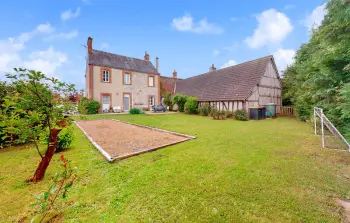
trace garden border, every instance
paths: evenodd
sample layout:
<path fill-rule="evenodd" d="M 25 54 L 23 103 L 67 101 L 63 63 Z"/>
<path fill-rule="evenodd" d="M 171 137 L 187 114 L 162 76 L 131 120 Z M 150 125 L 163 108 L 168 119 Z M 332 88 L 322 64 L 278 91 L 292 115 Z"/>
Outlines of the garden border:
<path fill-rule="evenodd" d="M 78 121 L 74 121 L 75 125 L 79 127 L 79 129 L 81 129 L 84 134 L 94 146 L 97 150 L 101 152 L 104 157 L 110 162 L 111 162 L 124 159 L 141 154 L 148 152 L 154 151 L 165 147 L 173 145 L 190 140 L 197 138 L 194 136 L 184 134 L 170 131 L 153 127 L 122 121 L 114 119 L 99 119 L 102 120 L 111 120 L 119 122 L 136 126 L 149 129 L 172 134 L 184 137 L 187 137 L 184 139 L 176 142 L 164 144 L 162 145 L 153 147 L 149 149 L 145 149 L 140 151 L 121 156 L 117 156 L 113 157 L 108 154 L 101 146 L 97 144 L 77 122 Z"/>

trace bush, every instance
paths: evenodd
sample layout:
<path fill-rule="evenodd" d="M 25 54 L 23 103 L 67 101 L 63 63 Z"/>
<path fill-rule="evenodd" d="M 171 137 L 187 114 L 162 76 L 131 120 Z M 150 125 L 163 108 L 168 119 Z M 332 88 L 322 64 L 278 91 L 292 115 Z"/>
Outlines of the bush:
<path fill-rule="evenodd" d="M 78 108 L 78 112 L 81 114 L 87 114 L 87 105 L 89 102 L 89 100 L 85 97 L 84 97 L 79 101 Z"/>
<path fill-rule="evenodd" d="M 177 104 L 178 108 L 178 109 L 180 112 L 184 112 L 184 106 L 186 102 L 188 97 L 182 94 L 176 94 L 173 98 L 173 104 Z"/>
<path fill-rule="evenodd" d="M 143 114 L 145 113 L 141 110 L 137 108 L 133 108 L 129 110 L 129 113 L 132 114 Z"/>
<path fill-rule="evenodd" d="M 100 103 L 97 101 L 91 100 L 93 101 L 90 101 L 88 102 L 86 107 L 88 115 L 89 114 L 97 114 L 100 108 Z"/>
<path fill-rule="evenodd" d="M 210 112 L 210 107 L 208 103 L 205 103 L 204 105 L 199 108 L 199 114 L 202 116 L 208 116 Z"/>
<path fill-rule="evenodd" d="M 61 151 L 64 149 L 68 149 L 71 144 L 73 140 L 73 128 L 69 127 L 67 128 L 65 128 L 59 133 L 58 138 L 58 142 L 56 148 L 56 152 Z"/>
<path fill-rule="evenodd" d="M 171 93 L 169 92 L 165 92 L 164 95 L 164 104 L 170 107 L 171 103 L 172 105 L 171 97 Z"/>
<path fill-rule="evenodd" d="M 244 121 L 248 121 L 249 119 L 249 117 L 247 111 L 244 109 L 240 109 L 236 111 L 235 110 L 234 116 L 236 120 Z"/>
<path fill-rule="evenodd" d="M 223 113 L 225 113 L 225 117 L 228 118 L 234 118 L 234 113 L 232 111 L 228 111 L 228 110 Z"/>
<path fill-rule="evenodd" d="M 215 107 L 211 107 L 211 111 L 210 113 L 211 117 L 215 120 L 225 120 L 226 118 L 225 111 L 220 111 Z"/>
<path fill-rule="evenodd" d="M 69 147 L 73 141 L 73 128 L 71 127 L 65 127 L 67 128 L 63 128 L 58 135 L 58 138 L 55 152 L 59 152 L 65 149 L 69 148 Z M 46 132 L 43 136 L 41 143 L 45 146 L 48 142 L 49 138 L 49 134 L 47 133 Z"/>
<path fill-rule="evenodd" d="M 184 109 L 186 113 L 191 114 L 197 114 L 198 112 L 198 101 L 196 97 L 188 97 L 186 102 L 184 106 Z"/>

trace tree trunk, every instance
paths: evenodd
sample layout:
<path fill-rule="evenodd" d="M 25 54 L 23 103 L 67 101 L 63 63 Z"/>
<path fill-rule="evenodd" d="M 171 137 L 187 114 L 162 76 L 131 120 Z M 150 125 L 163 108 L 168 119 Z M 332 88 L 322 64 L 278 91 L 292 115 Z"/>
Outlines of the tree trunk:
<path fill-rule="evenodd" d="M 56 147 L 58 139 L 58 136 L 59 132 L 63 129 L 52 129 L 51 132 L 47 149 L 44 157 L 43 157 L 36 170 L 33 177 L 28 180 L 35 183 L 42 180 L 43 179 L 47 168 L 55 152 Z"/>

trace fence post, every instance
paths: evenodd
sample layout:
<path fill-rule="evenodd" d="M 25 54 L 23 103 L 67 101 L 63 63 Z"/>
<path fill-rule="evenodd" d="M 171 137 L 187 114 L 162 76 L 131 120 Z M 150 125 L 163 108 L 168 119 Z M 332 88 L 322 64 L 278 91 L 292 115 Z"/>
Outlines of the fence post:
<path fill-rule="evenodd" d="M 323 110 L 321 110 L 321 122 L 322 136 L 322 147 L 325 148 L 325 144 L 324 131 L 324 123 L 323 118 L 324 114 L 323 116 Z"/>
<path fill-rule="evenodd" d="M 314 134 L 317 135 L 317 124 L 316 111 L 314 107 L 314 109 Z"/>

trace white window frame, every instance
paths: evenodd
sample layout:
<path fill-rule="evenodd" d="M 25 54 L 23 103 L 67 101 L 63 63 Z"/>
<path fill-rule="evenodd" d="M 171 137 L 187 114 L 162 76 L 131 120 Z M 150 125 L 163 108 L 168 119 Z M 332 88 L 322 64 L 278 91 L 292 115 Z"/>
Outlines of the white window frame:
<path fill-rule="evenodd" d="M 107 70 L 103 70 L 102 73 L 102 82 L 106 83 L 110 82 L 110 72 Z"/>
<path fill-rule="evenodd" d="M 131 83 L 131 74 L 126 72 L 124 72 L 124 81 L 123 79 L 124 83 L 122 84 L 126 85 L 130 85 Z M 128 78 L 125 77 L 128 76 Z M 128 82 L 125 81 L 128 80 Z"/>
<path fill-rule="evenodd" d="M 151 96 L 151 94 L 148 98 L 148 105 L 150 106 L 154 106 L 155 104 L 155 96 Z"/>
<path fill-rule="evenodd" d="M 155 85 L 155 77 L 153 76 L 148 76 L 148 86 L 150 87 L 154 87 Z M 152 80 L 152 81 L 149 80 L 153 79 Z"/>

